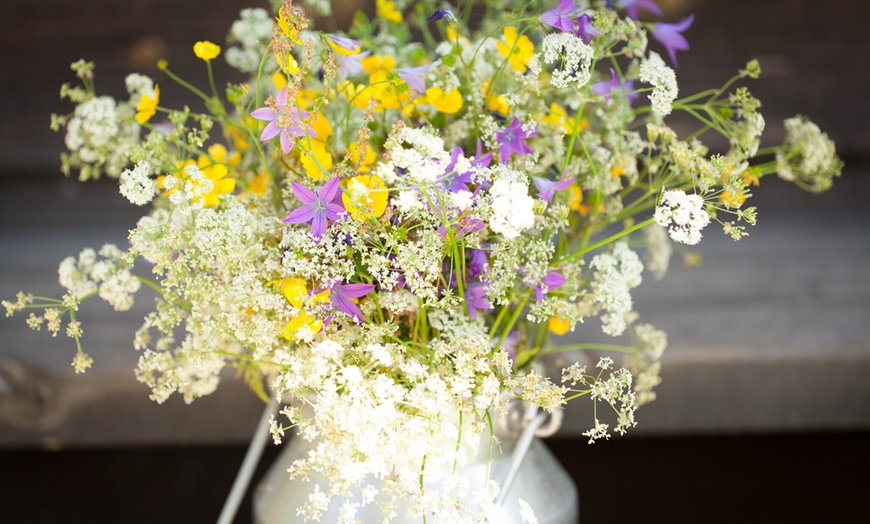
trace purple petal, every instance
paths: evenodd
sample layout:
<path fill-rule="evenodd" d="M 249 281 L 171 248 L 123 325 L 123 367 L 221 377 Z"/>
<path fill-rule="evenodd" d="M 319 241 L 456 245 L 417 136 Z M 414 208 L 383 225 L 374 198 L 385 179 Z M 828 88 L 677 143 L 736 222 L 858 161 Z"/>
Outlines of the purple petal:
<path fill-rule="evenodd" d="M 284 88 L 277 94 L 277 98 L 276 103 L 277 107 L 281 108 L 286 106 L 287 104 L 287 92 L 286 88 Z"/>
<path fill-rule="evenodd" d="M 548 289 L 551 290 L 556 289 L 560 287 L 565 283 L 566 279 L 563 275 L 555 271 L 551 271 L 542 279 L 541 283 L 547 286 Z"/>
<path fill-rule="evenodd" d="M 277 125 L 276 121 L 272 121 L 267 124 L 262 133 L 260 139 L 261 142 L 265 142 L 272 139 L 276 136 L 281 132 L 281 128 Z"/>
<path fill-rule="evenodd" d="M 268 107 L 262 107 L 253 111 L 250 115 L 251 116 L 256 119 L 266 121 L 271 121 L 276 119 L 277 115 L 274 110 Z"/>
<path fill-rule="evenodd" d="M 372 291 L 376 287 L 372 284 L 348 284 L 344 285 L 341 285 L 342 293 L 348 297 L 357 298 L 361 297 L 367 294 Z"/>
<path fill-rule="evenodd" d="M 292 149 L 290 141 L 289 134 L 285 128 L 280 134 L 280 142 L 282 150 L 285 155 L 290 153 L 291 149 Z"/>
<path fill-rule="evenodd" d="M 339 220 L 346 211 L 342 203 L 333 202 L 328 204 L 326 208 L 326 214 L 327 218 L 334 221 Z"/>
<path fill-rule="evenodd" d="M 302 202 L 306 205 L 311 205 L 318 198 L 316 194 L 308 188 L 298 183 L 294 182 L 291 185 L 295 196 Z"/>
<path fill-rule="evenodd" d="M 307 223 L 314 218 L 314 210 L 307 206 L 302 206 L 292 211 L 284 220 L 284 222 L 289 223 L 299 224 L 303 223 Z"/>
<path fill-rule="evenodd" d="M 327 219 L 324 213 L 316 213 L 312 211 L 313 217 L 311 224 L 311 233 L 315 238 L 320 239 L 327 228 Z"/>
<path fill-rule="evenodd" d="M 339 177 L 334 177 L 326 182 L 318 191 L 318 195 L 323 201 L 327 202 L 331 202 L 334 200 L 339 188 L 340 181 Z"/>
<path fill-rule="evenodd" d="M 345 296 L 340 293 L 331 293 L 330 298 L 332 302 L 338 310 L 356 319 L 359 323 L 363 323 L 363 315 L 357 306 Z"/>
<path fill-rule="evenodd" d="M 409 67 L 399 68 L 398 73 L 399 77 L 411 88 L 418 93 L 425 93 L 427 89 L 424 78 L 432 64 L 425 64 L 427 65 L 410 68 Z"/>

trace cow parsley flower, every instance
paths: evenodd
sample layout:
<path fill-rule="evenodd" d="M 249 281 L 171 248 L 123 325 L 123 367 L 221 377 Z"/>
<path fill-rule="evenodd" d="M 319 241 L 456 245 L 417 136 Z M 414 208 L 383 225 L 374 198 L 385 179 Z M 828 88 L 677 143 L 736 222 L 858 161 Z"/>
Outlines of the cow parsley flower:
<path fill-rule="evenodd" d="M 140 206 L 146 204 L 155 197 L 156 183 L 150 176 L 151 164 L 146 161 L 141 161 L 136 164 L 134 169 L 128 169 L 122 172 L 119 180 L 120 184 L 120 193 L 132 203 Z"/>
<path fill-rule="evenodd" d="M 674 241 L 690 245 L 694 245 L 701 241 L 701 230 L 710 222 L 710 216 L 704 209 L 704 201 L 699 195 L 686 193 L 679 190 L 669 190 L 664 192 L 654 214 L 654 218 L 657 224 L 667 229 L 669 235 Z"/>
<path fill-rule="evenodd" d="M 494 182 L 489 192 L 492 197 L 492 215 L 489 221 L 490 228 L 495 232 L 501 234 L 507 239 L 515 239 L 521 232 L 533 227 L 535 218 L 533 198 L 528 194 L 528 186 L 522 182 L 499 179 Z"/>
<path fill-rule="evenodd" d="M 530 69 L 536 74 L 540 73 L 540 60 L 549 65 L 558 62 L 562 65 L 553 71 L 550 81 L 554 87 L 561 88 L 573 85 L 577 88 L 581 88 L 588 83 L 591 77 L 590 69 L 594 54 L 593 48 L 585 43 L 582 38 L 568 32 L 551 33 L 544 37 L 542 44 L 542 52 L 533 56 L 534 64 L 530 64 Z"/>
<path fill-rule="evenodd" d="M 678 94 L 678 89 L 675 71 L 666 65 L 660 55 L 651 51 L 648 58 L 642 62 L 639 71 L 639 79 L 653 85 L 653 91 L 649 96 L 652 106 L 652 112 L 661 117 L 669 115 L 672 111 L 672 105 Z"/>

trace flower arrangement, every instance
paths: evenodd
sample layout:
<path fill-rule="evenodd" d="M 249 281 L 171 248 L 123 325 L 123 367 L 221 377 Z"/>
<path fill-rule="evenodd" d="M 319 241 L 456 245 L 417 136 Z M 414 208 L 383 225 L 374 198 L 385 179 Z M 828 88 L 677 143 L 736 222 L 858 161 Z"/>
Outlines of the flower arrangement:
<path fill-rule="evenodd" d="M 737 241 L 756 220 L 756 209 L 745 204 L 762 178 L 774 173 L 813 192 L 825 191 L 842 167 L 829 138 L 803 116 L 789 119 L 783 146 L 758 148 L 764 125 L 759 101 L 737 82 L 760 75 L 754 60 L 720 88 L 680 97 L 676 79 L 677 53 L 687 50 L 691 16 L 676 23 L 640 21 L 663 15 L 654 0 L 517 2 L 496 0 L 452 6 L 437 2 L 377 0 L 374 19 L 358 13 L 346 35 L 313 30 L 307 13 L 330 14 L 328 0 L 309 0 L 305 7 L 273 2 L 274 16 L 262 8 L 245 9 L 230 30 L 228 50 L 210 42 L 195 42 L 192 53 L 204 61 L 209 87 L 202 90 L 159 63 L 164 75 L 202 98 L 202 112 L 162 107 L 159 84 L 138 73 L 126 77 L 129 99 L 117 100 L 95 93 L 93 64 L 79 60 L 72 68 L 83 85 L 61 89 L 76 109 L 52 120 L 53 129 L 65 132 L 64 174 L 76 172 L 81 180 L 114 177 L 127 200 L 150 209 L 129 234 L 130 248 L 87 249 L 59 264 L 59 279 L 66 292 L 60 300 L 21 294 L 4 304 L 8 316 L 34 307 L 27 324 L 75 339 L 75 372 L 84 372 L 93 361 L 82 349 L 77 309 L 94 294 L 125 311 L 143 283 L 159 295 L 132 344 L 141 354 L 136 373 L 158 403 L 179 392 L 188 403 L 215 390 L 224 367 L 239 368 L 255 393 L 285 402 L 270 428 L 277 443 L 290 428 L 318 443 L 313 453 L 293 466 L 292 476 L 325 476 L 330 488 L 313 491 L 300 514 L 316 521 L 332 498 L 358 488 L 363 502 L 342 508 L 343 522 L 353 522 L 360 504 L 378 504 L 388 519 L 403 498 L 420 514 L 464 522 L 492 518 L 498 485 L 470 487 L 450 477 L 513 397 L 552 412 L 570 400 L 586 397 L 597 407 L 587 435 L 591 443 L 632 428 L 636 408 L 654 399 L 665 333 L 639 320 L 630 296 L 646 269 L 657 279 L 665 274 L 674 242 L 695 245 L 712 221 Z M 626 356 L 619 364 L 606 355 L 589 365 L 575 362 L 550 379 L 536 363 L 546 354 L 587 348 Z M 221 55 L 251 80 L 219 90 L 210 64 Z M 603 345 L 562 342 L 583 335 L 583 320 L 598 317 L 603 332 L 625 343 Z M 696 129 L 683 137 L 664 123 L 673 112 L 694 116 Z M 434 494 L 434 483 L 477 500 L 471 507 Z M 708 133 L 726 138 L 728 150 L 713 155 L 701 141 Z"/>

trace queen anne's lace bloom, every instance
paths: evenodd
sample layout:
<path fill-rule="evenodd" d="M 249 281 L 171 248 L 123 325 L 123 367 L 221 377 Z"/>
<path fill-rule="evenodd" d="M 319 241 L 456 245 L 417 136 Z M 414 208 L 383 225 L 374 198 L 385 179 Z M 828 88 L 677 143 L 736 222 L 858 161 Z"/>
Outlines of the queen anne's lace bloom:
<path fill-rule="evenodd" d="M 704 209 L 704 201 L 699 195 L 686 193 L 678 190 L 669 190 L 664 192 L 654 214 L 654 218 L 657 224 L 667 229 L 669 235 L 674 241 L 690 245 L 694 245 L 700 242 L 702 236 L 701 231 L 710 222 L 710 216 Z"/>
<path fill-rule="evenodd" d="M 651 51 L 648 58 L 641 63 L 639 74 L 639 80 L 653 85 L 653 90 L 649 97 L 652 104 L 652 111 L 661 118 L 670 114 L 673 109 L 672 105 L 678 94 L 678 87 L 674 70 L 665 64 L 660 55 Z"/>

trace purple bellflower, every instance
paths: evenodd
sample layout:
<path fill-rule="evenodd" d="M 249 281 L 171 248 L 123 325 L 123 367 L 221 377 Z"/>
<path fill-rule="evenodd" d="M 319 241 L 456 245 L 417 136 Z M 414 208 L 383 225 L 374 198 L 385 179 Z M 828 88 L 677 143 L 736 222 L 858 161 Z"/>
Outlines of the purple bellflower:
<path fill-rule="evenodd" d="M 592 19 L 589 15 L 584 13 L 576 19 L 577 23 L 577 27 L 574 35 L 582 39 L 585 44 L 589 44 L 589 43 L 593 37 L 599 34 L 592 24 Z"/>
<path fill-rule="evenodd" d="M 540 284 L 531 287 L 535 290 L 537 303 L 541 303 L 544 299 L 544 297 L 548 291 L 556 289 L 562 286 L 566 282 L 566 278 L 561 274 L 555 271 L 551 271 L 541 280 Z M 547 291 L 543 290 L 546 285 Z"/>
<path fill-rule="evenodd" d="M 489 312 L 493 310 L 492 306 L 486 298 L 486 290 L 483 283 L 477 282 L 469 285 L 465 292 L 465 301 L 470 318 L 473 320 L 479 310 Z"/>
<path fill-rule="evenodd" d="M 661 8 L 656 4 L 654 0 L 621 0 L 618 2 L 621 8 L 625 8 L 628 16 L 633 19 L 637 19 L 639 12 L 641 8 L 658 16 L 662 15 Z"/>
<path fill-rule="evenodd" d="M 676 56 L 676 51 L 684 51 L 689 49 L 689 43 L 681 33 L 687 30 L 692 25 L 695 15 L 691 14 L 675 24 L 659 23 L 654 24 L 653 31 L 653 37 L 665 46 L 672 61 L 675 67 L 678 68 Z"/>
<path fill-rule="evenodd" d="M 302 224 L 311 224 L 311 234 L 319 240 L 327 228 L 327 220 L 337 221 L 345 211 L 341 198 L 339 178 L 335 177 L 317 189 L 317 193 L 298 183 L 292 183 L 292 188 L 296 197 L 302 202 L 302 206 L 294 210 L 283 220 L 287 223 Z"/>
<path fill-rule="evenodd" d="M 470 250 L 470 261 L 468 266 L 469 270 L 469 280 L 476 280 L 480 275 L 484 274 L 488 271 L 489 265 L 488 258 L 485 250 Z"/>
<path fill-rule="evenodd" d="M 640 94 L 632 92 L 634 89 L 632 80 L 628 80 L 624 84 L 620 83 L 619 79 L 614 69 L 610 67 L 611 76 L 611 80 L 599 82 L 591 85 L 590 90 L 595 94 L 604 96 L 605 101 L 610 101 L 612 96 L 616 94 L 625 93 L 629 100 L 635 100 Z"/>
<path fill-rule="evenodd" d="M 293 106 L 288 101 L 286 88 L 280 91 L 277 95 L 274 109 L 268 106 L 259 108 L 252 112 L 251 116 L 256 119 L 269 122 L 264 129 L 260 138 L 261 142 L 265 142 L 280 134 L 280 143 L 284 154 L 289 154 L 291 149 L 290 135 L 301 136 L 307 134 L 301 119 L 308 118 L 308 113 Z M 314 129 L 306 125 L 308 137 L 316 136 Z"/>
<path fill-rule="evenodd" d="M 399 68 L 398 75 L 408 86 L 418 94 L 425 93 L 427 88 L 425 81 L 425 76 L 432 65 L 431 63 L 425 65 L 416 67 L 407 67 Z"/>
<path fill-rule="evenodd" d="M 339 55 L 339 79 L 344 80 L 349 76 L 354 76 L 363 72 L 363 67 L 361 63 L 362 59 L 367 57 L 372 51 L 367 50 L 356 54 L 347 56 Z"/>
<path fill-rule="evenodd" d="M 455 22 L 456 18 L 450 9 L 446 9 L 442 10 L 438 10 L 433 13 L 433 15 L 429 16 L 426 20 L 431 22 L 434 21 L 438 21 L 447 18 L 447 19 Z"/>
<path fill-rule="evenodd" d="M 575 31 L 574 20 L 581 10 L 583 9 L 574 5 L 574 0 L 560 0 L 557 7 L 543 12 L 538 19 L 541 23 L 562 30 L 560 31 L 573 33 Z"/>
<path fill-rule="evenodd" d="M 374 289 L 374 284 L 344 284 L 336 283 L 329 288 L 329 300 L 333 307 L 355 319 L 360 323 L 365 322 L 359 307 L 350 299 L 363 297 Z"/>
<path fill-rule="evenodd" d="M 538 191 L 537 196 L 545 200 L 549 203 L 552 203 L 556 191 L 560 191 L 568 189 L 573 184 L 577 177 L 566 178 L 568 170 L 567 167 L 563 172 L 561 177 L 558 181 L 554 181 L 541 177 L 533 176 L 533 181 Z"/>
<path fill-rule="evenodd" d="M 531 154 L 532 150 L 525 141 L 537 135 L 537 130 L 527 132 L 523 127 L 518 118 L 515 117 L 508 127 L 497 133 L 496 138 L 499 143 L 499 147 L 502 163 L 507 163 L 512 153 L 523 155 Z"/>

